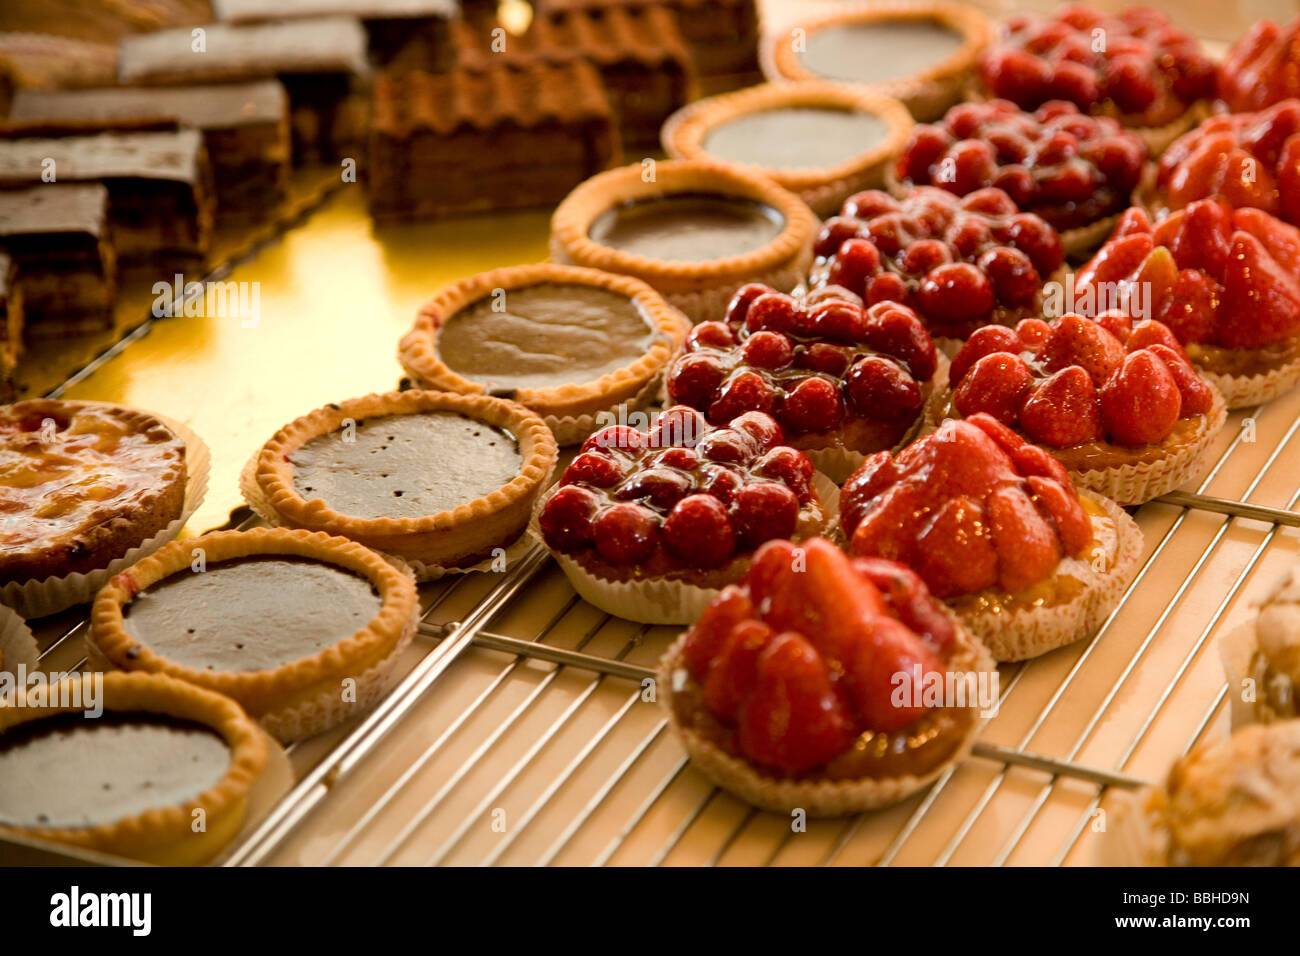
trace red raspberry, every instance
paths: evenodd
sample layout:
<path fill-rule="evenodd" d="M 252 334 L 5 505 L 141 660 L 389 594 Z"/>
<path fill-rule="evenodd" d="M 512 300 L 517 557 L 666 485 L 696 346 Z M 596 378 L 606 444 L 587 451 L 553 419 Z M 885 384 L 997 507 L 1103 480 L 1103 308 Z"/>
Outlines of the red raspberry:
<path fill-rule="evenodd" d="M 796 313 L 798 306 L 792 297 L 783 293 L 768 291 L 756 297 L 750 305 L 745 322 L 746 329 L 751 333 L 766 329 L 781 332 L 792 332 L 796 325 Z"/>
<path fill-rule="evenodd" d="M 697 410 L 683 405 L 675 405 L 657 414 L 648 435 L 646 444 L 648 448 L 685 447 L 693 447 L 709 430 L 708 423 Z"/>
<path fill-rule="evenodd" d="M 898 211 L 900 207 L 899 202 L 887 193 L 880 190 L 868 190 L 856 194 L 847 199 L 842 208 L 842 215 L 849 218 L 864 221 L 868 221 L 880 215 Z"/>
<path fill-rule="evenodd" d="M 712 461 L 731 463 L 741 463 L 747 461 L 760 451 L 758 440 L 746 432 L 727 427 L 713 430 L 698 443 L 697 450 L 702 457 Z"/>
<path fill-rule="evenodd" d="M 804 347 L 796 360 L 799 365 L 810 370 L 823 372 L 838 377 L 847 369 L 852 356 L 851 352 L 842 347 L 825 343 L 814 343 Z"/>
<path fill-rule="evenodd" d="M 667 510 L 683 497 L 691 492 L 693 485 L 691 477 L 671 468 L 648 468 L 632 474 L 615 492 L 616 498 L 626 501 L 644 500 L 649 502 L 659 509 Z"/>
<path fill-rule="evenodd" d="M 1039 274 L 1026 254 L 1018 249 L 1007 247 L 997 247 L 986 252 L 979 258 L 978 265 L 988 276 L 993 285 L 997 299 L 1008 306 L 1017 307 L 1027 307 L 1034 303 L 1042 284 Z"/>
<path fill-rule="evenodd" d="M 1032 173 L 1026 166 L 1018 164 L 1004 165 L 995 174 L 992 185 L 1006 194 L 1017 207 L 1023 207 L 1032 203 L 1037 193 L 1037 182 Z"/>
<path fill-rule="evenodd" d="M 931 317 L 947 323 L 969 322 L 985 317 L 991 312 L 995 303 L 992 285 L 984 274 L 968 263 L 952 263 L 933 270 L 922 282 L 919 289 L 919 302 L 926 313 Z"/>
<path fill-rule="evenodd" d="M 864 338 L 867 344 L 876 351 L 884 353 L 902 361 L 917 381 L 928 381 L 934 374 L 937 368 L 937 354 L 930 335 L 913 311 L 904 306 L 884 303 L 872 306 L 868 314 Z"/>
<path fill-rule="evenodd" d="M 646 435 L 626 425 L 613 425 L 605 428 L 589 436 L 580 448 L 583 453 L 600 448 L 611 448 L 632 456 L 640 454 L 646 448 Z"/>
<path fill-rule="evenodd" d="M 1060 267 L 1064 258 L 1059 236 L 1051 226 L 1037 216 L 1023 213 L 1011 218 L 1004 232 L 1005 241 L 1027 254 L 1042 277 L 1048 277 Z"/>
<path fill-rule="evenodd" d="M 680 500 L 664 522 L 663 533 L 666 546 L 678 559 L 700 568 L 719 567 L 731 558 L 735 550 L 735 534 L 725 508 L 718 499 L 706 494 L 694 494 Z"/>
<path fill-rule="evenodd" d="M 797 432 L 825 431 L 838 427 L 843 416 L 843 408 L 839 391 L 835 384 L 820 377 L 810 376 L 797 384 L 789 393 L 784 404 L 781 416 L 784 425 Z"/>
<path fill-rule="evenodd" d="M 913 243 L 905 252 L 900 263 L 904 271 L 912 275 L 920 276 L 926 274 L 934 268 L 952 261 L 952 255 L 948 246 L 940 240 L 928 239 Z"/>
<path fill-rule="evenodd" d="M 951 382 L 960 383 L 975 363 L 985 356 L 1000 352 L 1019 353 L 1022 349 L 1022 344 L 1015 331 L 1005 327 L 993 325 L 980 327 L 973 332 L 955 356 L 950 367 L 949 376 Z"/>
<path fill-rule="evenodd" d="M 701 466 L 699 473 L 699 490 L 716 498 L 725 504 L 729 504 L 744 483 L 740 473 L 731 467 L 714 463 L 706 463 Z"/>
<path fill-rule="evenodd" d="M 546 503 L 539 518 L 539 525 L 544 539 L 549 547 L 562 552 L 573 552 L 589 545 L 592 540 L 592 521 L 600 505 L 600 499 L 595 492 L 583 487 L 570 485 L 559 489 Z"/>
<path fill-rule="evenodd" d="M 695 325 L 687 335 L 685 346 L 686 351 L 692 351 L 702 348 L 730 349 L 735 343 L 735 338 L 730 328 L 724 322 L 710 321 Z"/>
<path fill-rule="evenodd" d="M 700 465 L 700 457 L 694 449 L 679 447 L 672 447 L 647 458 L 647 463 L 650 467 L 661 466 L 676 468 L 685 471 L 692 471 Z"/>
<path fill-rule="evenodd" d="M 785 485 L 771 482 L 761 482 L 744 486 L 733 499 L 730 510 L 735 527 L 749 548 L 755 548 L 770 539 L 788 539 L 794 534 L 797 524 L 800 505 L 797 495 Z"/>
<path fill-rule="evenodd" d="M 744 362 L 755 367 L 769 369 L 778 369 L 789 365 L 793 358 L 793 347 L 789 339 L 782 333 L 764 330 L 752 334 L 741 347 L 741 355 Z"/>
<path fill-rule="evenodd" d="M 961 259 L 974 261 L 994 240 L 990 227 L 984 219 L 974 216 L 963 216 L 956 220 L 945 236 L 945 240 Z"/>
<path fill-rule="evenodd" d="M 865 321 L 861 307 L 842 301 L 831 300 L 818 304 L 810 314 L 816 336 L 839 342 L 850 344 L 860 341 L 864 333 Z"/>
<path fill-rule="evenodd" d="M 678 358 L 670 368 L 667 378 L 668 396 L 673 403 L 687 405 L 696 408 L 707 408 L 725 378 L 726 370 L 714 354 L 688 354 Z"/>
<path fill-rule="evenodd" d="M 821 258 L 828 258 L 836 254 L 844 242 L 859 235 L 861 224 L 857 219 L 841 216 L 834 216 L 827 220 L 823 225 L 814 243 L 814 254 Z"/>
<path fill-rule="evenodd" d="M 895 171 L 897 177 L 900 181 L 921 184 L 930 182 L 931 166 L 939 160 L 953 143 L 953 137 L 940 126 L 920 125 L 914 127 L 907 144 L 897 160 Z"/>
<path fill-rule="evenodd" d="M 780 446 L 764 454 L 757 463 L 754 469 L 756 474 L 777 480 L 787 485 L 798 497 L 801 502 L 807 502 L 810 497 L 815 466 L 806 455 L 788 446 Z"/>
<path fill-rule="evenodd" d="M 1016 214 L 1018 210 L 1015 204 L 1005 192 L 996 188 L 983 188 L 966 195 L 959 204 L 963 210 L 989 216 L 1004 216 Z"/>
<path fill-rule="evenodd" d="M 779 404 L 779 394 L 764 377 L 755 371 L 742 371 L 734 374 L 724 385 L 718 397 L 708 409 L 708 418 L 715 423 L 727 422 L 747 411 L 761 411 L 770 414 L 775 412 Z"/>
<path fill-rule="evenodd" d="M 845 377 L 846 390 L 853 405 L 861 414 L 885 421 L 904 420 L 916 417 L 922 405 L 921 391 L 916 381 L 896 362 L 883 356 L 869 355 L 858 360 Z"/>
<path fill-rule="evenodd" d="M 744 321 L 751 303 L 759 296 L 772 290 L 767 286 L 757 283 L 749 283 L 739 288 L 733 295 L 728 305 L 726 315 L 726 322 L 733 324 L 738 324 Z"/>
<path fill-rule="evenodd" d="M 621 481 L 624 475 L 623 467 L 607 451 L 597 450 L 580 453 L 564 472 L 561 484 L 566 485 L 582 483 L 601 488 L 609 488 Z"/>
<path fill-rule="evenodd" d="M 907 296 L 907 287 L 903 280 L 898 275 L 888 272 L 882 272 L 874 277 L 869 284 L 867 292 L 867 300 L 871 305 L 886 301 L 903 302 Z"/>
<path fill-rule="evenodd" d="M 608 508 L 597 517 L 592 525 L 592 536 L 599 554 L 607 561 L 613 564 L 624 565 L 636 564 L 648 559 L 657 549 L 660 531 L 658 517 L 646 508 L 635 504 L 619 504 Z"/>
<path fill-rule="evenodd" d="M 783 444 L 784 440 L 782 429 L 776 420 L 767 414 L 759 412 L 747 412 L 732 420 L 729 424 L 730 428 L 747 434 L 756 440 L 764 451 Z"/>

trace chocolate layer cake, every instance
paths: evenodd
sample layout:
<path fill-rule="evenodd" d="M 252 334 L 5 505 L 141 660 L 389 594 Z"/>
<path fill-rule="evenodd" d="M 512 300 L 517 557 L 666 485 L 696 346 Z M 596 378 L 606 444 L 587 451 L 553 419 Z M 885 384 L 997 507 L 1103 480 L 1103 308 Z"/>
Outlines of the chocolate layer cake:
<path fill-rule="evenodd" d="M 290 158 L 287 94 L 276 79 L 249 83 L 157 88 L 119 87 L 65 91 L 18 90 L 9 115 L 10 122 L 86 128 L 111 129 L 160 122 L 201 129 L 213 171 L 220 218 L 239 219 L 263 215 L 268 207 L 283 199 Z"/>
<path fill-rule="evenodd" d="M 108 218 L 109 193 L 101 183 L 80 184 L 44 184 L 25 189 L 0 190 L 0 249 L 13 259 L 19 276 L 28 337 L 47 337 L 111 327 L 115 288 L 115 258 Z"/>
<path fill-rule="evenodd" d="M 22 345 L 23 313 L 22 294 L 17 282 L 16 261 L 8 254 L 0 250 L 0 404 L 16 401 L 16 388 L 14 377 Z"/>
<path fill-rule="evenodd" d="M 125 260 L 147 261 L 159 258 L 172 262 L 203 259 L 208 251 L 213 217 L 211 175 L 201 133 L 194 129 L 169 132 L 104 133 L 88 136 L 0 139 L 0 187 L 101 181 L 109 188 L 109 212 L 119 256 Z"/>
<path fill-rule="evenodd" d="M 329 160 L 358 155 L 365 131 L 365 88 L 369 73 L 366 32 L 358 20 L 341 16 L 252 25 L 210 24 L 196 38 L 190 28 L 133 36 L 122 40 L 118 74 L 123 83 L 146 85 L 181 85 L 278 77 L 288 91 L 295 161 Z"/>
<path fill-rule="evenodd" d="M 382 74 L 375 83 L 369 170 L 371 212 L 378 220 L 420 218 L 554 204 L 581 180 L 618 162 L 618 149 L 613 112 L 595 69 L 583 59 L 560 64 L 500 62 L 486 69 L 437 75 L 417 72 L 397 76 Z"/>

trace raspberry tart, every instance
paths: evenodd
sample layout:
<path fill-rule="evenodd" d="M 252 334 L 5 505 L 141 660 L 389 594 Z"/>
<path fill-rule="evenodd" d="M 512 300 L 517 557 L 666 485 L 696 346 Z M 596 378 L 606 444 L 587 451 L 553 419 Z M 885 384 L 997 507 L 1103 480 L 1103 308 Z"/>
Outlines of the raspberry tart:
<path fill-rule="evenodd" d="M 1063 463 L 1077 484 L 1105 495 L 1122 505 L 1137 505 L 1174 489 L 1200 474 L 1206 464 L 1206 452 L 1226 420 L 1226 406 L 1215 388 L 1197 374 L 1168 327 L 1151 319 L 1133 322 L 1128 312 L 1112 309 L 1093 321 L 1071 312 L 1050 326 L 1039 320 L 1025 320 L 1015 330 L 993 325 L 976 331 L 952 361 L 950 392 L 935 401 L 934 421 L 985 412 L 1047 450 Z"/>
<path fill-rule="evenodd" d="M 398 357 L 417 385 L 470 395 L 492 394 L 519 402 L 542 416 L 560 444 L 578 444 L 595 429 L 598 414 L 642 407 L 656 395 L 667 363 L 680 348 L 687 329 L 683 317 L 649 286 L 630 277 L 545 263 L 487 271 L 453 284 L 421 309 L 413 329 L 401 340 Z"/>
<path fill-rule="evenodd" d="M 916 126 L 891 170 L 890 189 L 897 196 L 904 197 L 913 186 L 934 185 L 960 197 L 989 186 L 1003 189 L 1020 210 L 1038 215 L 1060 233 L 1065 254 L 1072 255 L 1095 248 L 1111 231 L 1119 214 L 1129 207 L 1131 195 L 1141 179 L 1148 148 L 1138 135 L 1122 129 L 1114 118 L 1089 116 L 1067 101 L 1051 100 L 1032 112 L 1021 111 L 1012 101 L 998 100 L 954 106 L 938 124 Z"/>
<path fill-rule="evenodd" d="M 799 808 L 818 816 L 847 814 L 892 804 L 923 788 L 965 755 L 980 724 L 980 710 L 996 707 L 995 665 L 987 651 L 929 593 L 924 583 L 905 567 L 883 559 L 850 559 L 826 539 L 814 538 L 801 547 L 778 539 L 762 546 L 743 582 L 727 587 L 667 653 L 660 666 L 661 699 L 675 729 L 698 769 L 719 785 L 760 808 L 787 813 Z M 912 687 L 953 688 L 952 694 L 897 698 L 901 679 Z"/>
<path fill-rule="evenodd" d="M 1007 194 L 996 188 L 980 189 L 960 198 L 945 190 L 924 186 L 913 188 L 901 200 L 877 189 L 860 193 L 847 200 L 838 215 L 825 221 L 814 247 L 816 258 L 810 280 L 811 287 L 835 286 L 853 293 L 871 306 L 887 300 L 904 304 L 916 313 L 934 337 L 963 340 L 977 328 L 991 323 L 1013 325 L 1018 319 L 1042 315 L 1042 286 L 1063 267 L 1061 238 L 1051 226 L 1035 214 L 1019 212 Z"/>
<path fill-rule="evenodd" d="M 1148 290 L 1150 315 L 1164 323 L 1184 346 L 1193 364 L 1223 395 L 1230 409 L 1247 407 L 1271 400 L 1300 382 L 1300 230 L 1255 208 L 1233 209 L 1220 200 L 1200 200 L 1153 225 L 1144 211 L 1134 208 L 1125 213 L 1110 240 L 1075 276 L 1075 299 L 1102 301 L 1105 292 L 1136 281 L 1135 289 Z"/>
<path fill-rule="evenodd" d="M 1145 6 L 1128 7 L 1113 16 L 1080 3 L 1061 6 L 1050 16 L 1020 15 L 1009 18 L 1001 26 L 998 39 L 980 59 L 979 72 L 983 90 L 993 97 L 1010 100 L 1024 109 L 1035 110 L 1049 100 L 1067 100 L 1090 114 L 1114 116 L 1123 126 L 1135 129 L 1156 156 L 1175 138 L 1197 123 L 1215 94 L 1217 70 L 1192 36 L 1174 25 L 1163 13 Z"/>
<path fill-rule="evenodd" d="M 784 444 L 781 427 L 761 411 L 744 413 L 724 427 L 713 427 L 694 409 L 676 406 L 659 413 L 646 433 L 624 425 L 611 426 L 591 436 L 565 471 L 556 489 L 541 500 L 534 528 L 583 598 L 610 614 L 646 623 L 685 624 L 694 619 L 721 588 L 742 578 L 756 548 L 771 538 L 803 539 L 824 532 L 834 521 L 824 502 L 833 501 L 835 489 L 802 453 Z"/>
<path fill-rule="evenodd" d="M 964 420 L 951 420 L 897 454 L 882 452 L 869 458 L 840 490 L 841 523 L 850 540 L 849 551 L 853 556 L 893 559 L 914 569 L 935 596 L 946 601 L 962 622 L 1001 662 L 1031 658 L 1090 635 L 1109 614 L 1135 572 L 1143 541 L 1134 521 L 1112 501 L 1095 493 L 1077 490 L 1063 466 L 1046 451 L 1027 442 L 991 416 L 979 412 Z"/>
<path fill-rule="evenodd" d="M 1259 21 L 1228 50 L 1219 74 L 1218 95 L 1232 113 L 1258 111 L 1288 98 L 1300 98 L 1300 16 L 1282 27 L 1267 19 Z"/>
<path fill-rule="evenodd" d="M 1236 208 L 1256 208 L 1300 226 L 1300 99 L 1287 99 L 1259 112 L 1214 116 L 1174 142 L 1160 159 L 1155 179 L 1155 195 L 1144 190 L 1143 205 L 1159 216 L 1205 198 L 1219 199 Z"/>
<path fill-rule="evenodd" d="M 825 289 L 826 296 L 802 301 L 759 284 L 739 289 L 728 309 L 726 321 L 699 324 L 688 334 L 685 353 L 671 365 L 667 380 L 669 400 L 704 412 L 711 423 L 720 426 L 745 411 L 761 411 L 776 417 L 788 442 L 809 455 L 820 470 L 836 481 L 843 480 L 867 454 L 897 446 L 920 424 L 923 406 L 942 374 L 938 354 L 922 323 L 910 309 L 890 301 L 865 308 L 852 294 Z"/>

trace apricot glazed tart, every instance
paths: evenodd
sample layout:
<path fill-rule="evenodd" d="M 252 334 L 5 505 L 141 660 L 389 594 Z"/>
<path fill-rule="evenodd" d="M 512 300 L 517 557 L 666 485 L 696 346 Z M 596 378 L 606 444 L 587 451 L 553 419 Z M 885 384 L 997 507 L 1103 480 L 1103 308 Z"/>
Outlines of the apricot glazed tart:
<path fill-rule="evenodd" d="M 1172 24 L 1162 12 L 1143 6 L 1128 7 L 1114 15 L 1082 4 L 1067 4 L 1056 9 L 1050 16 L 1016 15 L 1001 24 L 998 38 L 980 59 L 979 72 L 983 91 L 996 98 L 1010 100 L 1025 110 L 1035 110 L 1049 100 L 1068 100 L 1084 112 L 1112 116 L 1141 135 L 1153 155 L 1159 155 L 1173 139 L 1199 122 L 1215 92 L 1218 70 L 1193 36 Z"/>
<path fill-rule="evenodd" d="M 772 541 L 760 548 L 744 581 L 724 589 L 693 626 L 670 648 L 660 665 L 660 699 L 696 767 L 712 781 L 761 808 L 788 813 L 800 808 L 819 817 L 856 812 L 892 804 L 924 787 L 968 752 L 983 710 L 997 706 L 991 678 L 995 666 L 987 650 L 955 621 L 913 572 L 889 560 L 849 558 L 827 540 L 816 537 L 800 547 L 788 541 Z M 901 679 L 915 692 L 898 700 Z"/>
<path fill-rule="evenodd" d="M 1127 313 L 1113 309 L 1093 321 L 1070 312 L 1051 326 L 1040 320 L 1024 320 L 1014 330 L 992 325 L 976 331 L 953 359 L 950 373 L 951 391 L 936 400 L 933 421 L 985 412 L 1044 448 L 1064 464 L 1074 481 L 1123 505 L 1137 505 L 1166 493 L 1202 474 L 1208 450 L 1226 420 L 1226 407 L 1217 390 L 1196 372 L 1174 335 L 1163 324 L 1149 319 L 1133 323 Z"/>
<path fill-rule="evenodd" d="M 0 583 L 41 579 L 99 570 L 165 529 L 182 515 L 186 490 L 186 444 L 172 429 L 148 413 L 111 404 L 40 399 L 0 407 Z"/>
<path fill-rule="evenodd" d="M 915 126 L 889 174 L 890 191 L 903 198 L 914 185 L 933 185 L 962 197 L 987 186 L 1002 189 L 1020 210 L 1038 215 L 1060 233 L 1064 252 L 1069 256 L 1093 249 L 1107 237 L 1141 179 L 1148 148 L 1142 140 L 1110 117 L 1091 117 L 1066 101 L 1049 101 L 1031 113 L 1023 111 L 1006 99 L 965 104 L 953 107 L 938 124 Z"/>
<path fill-rule="evenodd" d="M 1150 314 L 1168 327 L 1182 344 L 1195 367 L 1219 389 L 1230 409 L 1249 407 L 1271 400 L 1300 382 L 1300 230 L 1255 208 L 1233 209 L 1219 200 L 1201 200 L 1153 225 L 1143 210 L 1134 208 L 1125 213 L 1108 243 L 1075 276 L 1075 297 L 1102 302 L 1106 290 L 1126 287 L 1144 290 Z"/>
<path fill-rule="evenodd" d="M 347 539 L 299 530 L 261 528 L 245 532 L 219 532 L 167 546 L 113 578 L 97 597 L 93 606 L 91 642 L 115 667 L 170 675 L 230 696 L 281 741 L 288 742 L 328 729 L 377 701 L 393 682 L 396 658 L 413 637 L 418 607 L 413 579 L 376 553 Z M 202 556 L 202 565 L 195 565 L 196 549 Z"/>
<path fill-rule="evenodd" d="M 769 179 L 715 162 L 700 160 L 651 161 L 604 172 L 579 185 L 559 206 L 552 217 L 550 247 L 554 261 L 632 276 L 646 282 L 695 323 L 720 317 L 734 290 L 748 281 L 761 281 L 779 288 L 792 289 L 806 274 L 817 219 L 804 202 Z"/>
<path fill-rule="evenodd" d="M 1269 723 L 1292 720 L 1300 714 L 1296 690 L 1300 677 L 1300 567 L 1293 569 L 1274 587 L 1247 621 L 1224 636 L 1218 644 L 1226 675 L 1233 728 L 1253 723 Z"/>
<path fill-rule="evenodd" d="M 1135 522 L 1112 501 L 1094 493 L 1077 490 L 1062 464 L 1041 448 L 1028 443 L 991 416 L 980 412 L 967 419 L 946 421 L 936 430 L 895 455 L 883 451 L 869 458 L 841 489 L 840 516 L 854 556 L 888 558 L 915 569 L 935 596 L 946 601 L 964 625 L 1001 661 L 1031 658 L 1090 635 L 1110 613 L 1136 570 L 1143 541 Z"/>
<path fill-rule="evenodd" d="M 1228 51 L 1219 74 L 1218 96 L 1233 113 L 1260 110 L 1286 99 L 1300 97 L 1300 16 L 1282 26 L 1268 19 L 1259 20 Z"/>
<path fill-rule="evenodd" d="M 261 449 L 245 471 L 241 484 L 248 503 L 272 524 L 336 534 L 408 561 L 421 579 L 472 566 L 486 558 L 498 556 L 524 531 L 532 505 L 550 477 L 558 455 L 555 440 L 541 418 L 518 403 L 492 397 L 417 390 L 371 395 L 321 407 L 284 427 Z"/>
<path fill-rule="evenodd" d="M 1032 213 L 1020 213 L 1006 193 L 994 188 L 981 189 L 962 198 L 935 187 L 915 187 L 901 200 L 877 189 L 860 193 L 846 201 L 839 215 L 826 220 L 814 246 L 816 258 L 809 282 L 814 289 L 830 285 L 845 289 L 872 305 L 885 301 L 903 303 L 914 311 L 935 338 L 963 339 L 982 324 L 1013 324 L 1020 319 L 1042 314 L 1043 284 L 1059 272 L 1064 261 L 1060 237 L 1048 223 Z"/>
<path fill-rule="evenodd" d="M 250 790 L 267 763 L 267 745 L 263 733 L 232 699 L 165 675 L 115 673 L 76 675 L 48 688 L 33 689 L 22 705 L 0 704 L 0 834 L 51 841 L 98 852 L 117 854 L 157 865 L 188 866 L 209 862 L 236 836 L 244 820 Z M 86 713 L 97 692 L 88 686 L 101 680 L 103 714 L 93 718 Z"/>
<path fill-rule="evenodd" d="M 774 415 L 791 445 L 805 452 L 831 480 L 843 481 L 867 454 L 899 445 L 920 425 L 923 406 L 942 374 L 939 357 L 927 331 L 911 309 L 893 302 L 882 302 L 865 309 L 849 292 L 837 297 L 829 287 L 823 296 L 799 300 L 755 283 L 739 290 L 729 306 L 725 321 L 699 324 L 688 334 L 685 353 L 670 366 L 667 382 L 669 400 L 701 410 L 714 425 L 721 425 L 749 410 Z"/>
<path fill-rule="evenodd" d="M 650 287 L 634 278 L 574 267 L 539 264 L 488 271 L 451 285 L 421 309 L 413 329 L 400 341 L 399 358 L 418 386 L 471 395 L 487 394 L 512 399 L 541 415 L 561 445 L 580 442 L 596 428 L 596 415 L 623 407 L 635 410 L 651 400 L 667 363 L 680 348 L 687 328 L 682 316 Z"/>
<path fill-rule="evenodd" d="M 1226 737 L 1210 737 L 1174 762 L 1166 778 L 1156 785 L 1120 797 L 1112 808 L 1111 819 L 1097 846 L 1098 865 L 1155 867 L 1300 866 L 1300 721 L 1290 720 L 1274 724 L 1244 726 Z"/>
<path fill-rule="evenodd" d="M 671 157 L 683 159 L 710 159 L 768 177 L 797 195 L 819 216 L 832 214 L 853 192 L 881 186 L 886 168 L 901 147 L 912 124 L 911 116 L 900 102 L 857 86 L 815 81 L 766 84 L 701 100 L 684 107 L 667 120 L 662 131 L 663 148 Z"/>
<path fill-rule="evenodd" d="M 969 5 L 943 2 L 844 4 L 840 10 L 795 21 L 769 33 L 763 40 L 759 55 L 765 75 L 772 81 L 816 79 L 863 85 L 901 101 L 916 119 L 928 122 L 959 100 L 973 76 L 978 56 L 990 40 L 991 30 L 985 16 Z"/>
<path fill-rule="evenodd" d="M 720 588 L 743 577 L 755 548 L 771 538 L 801 539 L 824 532 L 830 522 L 824 497 L 835 490 L 806 456 L 783 443 L 782 429 L 769 415 L 753 412 L 740 415 L 724 427 L 713 427 L 695 410 L 678 406 L 659 413 L 646 434 L 626 426 L 611 426 L 590 437 L 564 473 L 557 488 L 539 503 L 536 530 L 583 599 L 613 615 L 642 622 L 681 624 L 693 620 Z"/>

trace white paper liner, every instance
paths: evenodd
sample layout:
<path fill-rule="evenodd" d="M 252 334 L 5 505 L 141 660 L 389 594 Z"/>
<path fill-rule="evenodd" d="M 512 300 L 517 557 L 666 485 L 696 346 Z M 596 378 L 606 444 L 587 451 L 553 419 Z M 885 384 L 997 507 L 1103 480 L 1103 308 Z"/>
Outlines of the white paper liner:
<path fill-rule="evenodd" d="M 0 604 L 0 671 L 16 675 L 19 665 L 23 666 L 29 672 L 37 668 L 39 657 L 39 649 L 32 634 L 25 621 L 18 613 Z"/>
<path fill-rule="evenodd" d="M 1289 391 L 1300 383 L 1300 357 L 1260 375 L 1239 376 L 1214 373 L 1201 366 L 1196 366 L 1201 375 L 1216 386 L 1223 396 L 1229 410 L 1248 408 L 1266 403 Z"/>
<path fill-rule="evenodd" d="M 43 617 L 88 601 L 113 575 L 148 556 L 175 538 L 203 501 L 207 488 L 210 466 L 210 451 L 200 437 L 190 429 L 167 417 L 152 411 L 145 411 L 173 431 L 185 443 L 186 487 L 181 515 L 156 534 L 112 561 L 107 567 L 87 573 L 76 573 L 66 576 L 7 583 L 0 590 L 0 601 L 14 609 L 25 618 Z"/>
<path fill-rule="evenodd" d="M 600 578 L 586 570 L 571 556 L 552 550 L 551 555 L 564 572 L 574 590 L 589 604 L 614 616 L 639 623 L 661 625 L 686 625 L 694 622 L 722 589 L 705 587 L 674 579 L 655 578 L 627 581 L 611 581 Z M 824 536 L 829 536 L 839 523 L 838 486 L 824 474 L 815 471 L 813 481 L 826 521 Z M 528 536 L 545 547 L 539 524 L 539 516 L 554 488 L 537 498 L 529 524 Z"/>

